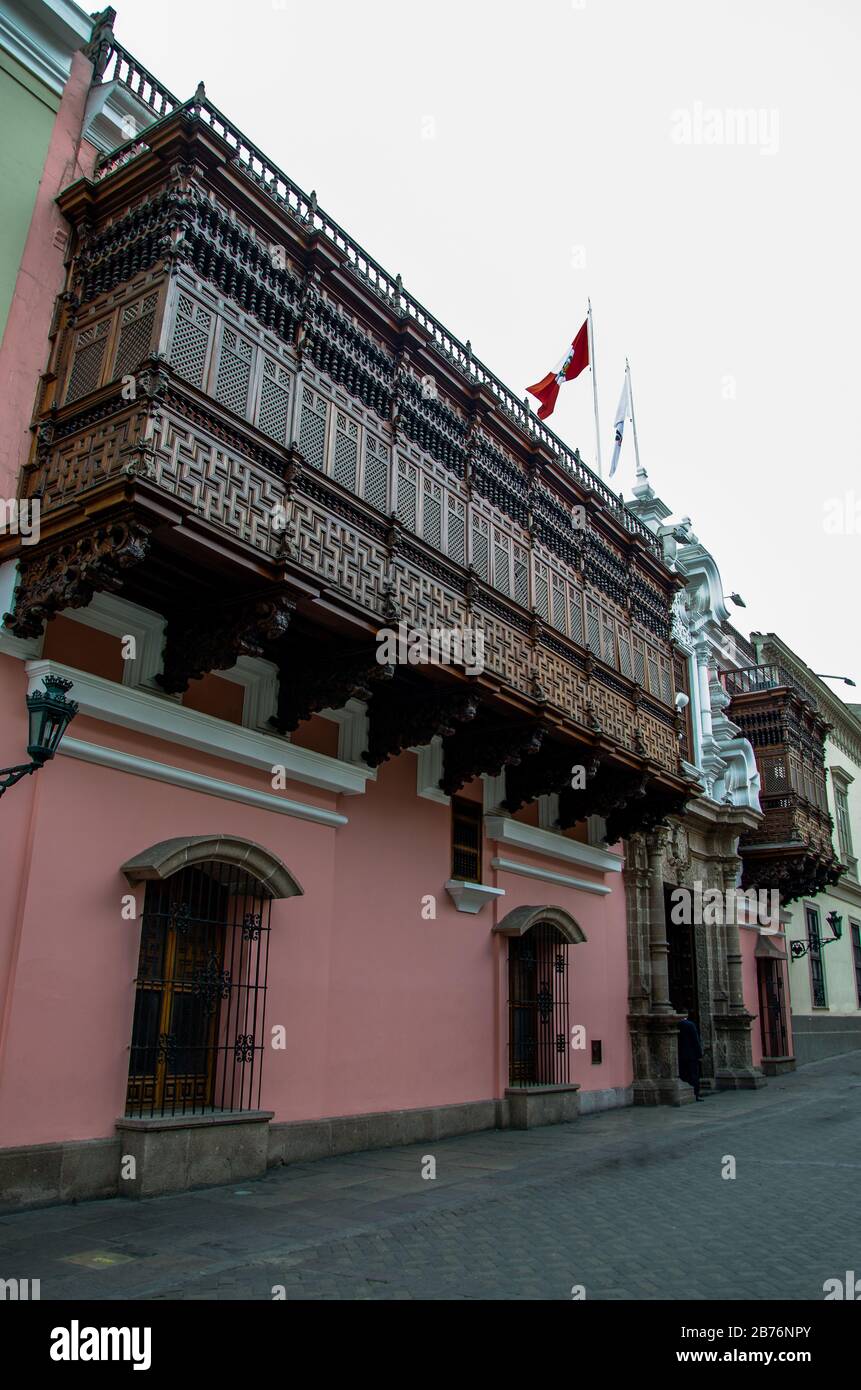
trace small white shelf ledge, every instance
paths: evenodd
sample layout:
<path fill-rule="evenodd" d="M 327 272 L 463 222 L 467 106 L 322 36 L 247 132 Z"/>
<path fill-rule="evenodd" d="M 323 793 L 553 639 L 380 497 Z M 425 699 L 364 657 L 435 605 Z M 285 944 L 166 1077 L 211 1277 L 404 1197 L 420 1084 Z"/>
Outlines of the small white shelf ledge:
<path fill-rule="evenodd" d="M 484 819 L 486 833 L 489 839 L 507 847 L 516 848 L 559 860 L 563 860 L 601 873 L 620 872 L 623 866 L 623 860 L 621 856 L 612 852 L 568 838 L 561 833 L 543 829 L 517 821 L 508 816 L 486 815 Z M 550 877 L 550 881 L 566 881 L 562 879 L 554 879 L 542 870 L 534 872 L 533 876 Z M 596 887 L 584 884 L 580 886 Z"/>
<path fill-rule="evenodd" d="M 562 885 L 598 895 L 608 895 L 612 890 L 607 886 L 551 870 L 525 864 L 521 862 L 497 856 L 493 858 L 492 865 L 496 870 L 517 874 L 542 881 Z"/>
<path fill-rule="evenodd" d="M 445 886 L 458 911 L 471 914 L 478 914 L 487 903 L 505 895 L 505 890 L 480 884 L 457 880 L 449 880 Z"/>

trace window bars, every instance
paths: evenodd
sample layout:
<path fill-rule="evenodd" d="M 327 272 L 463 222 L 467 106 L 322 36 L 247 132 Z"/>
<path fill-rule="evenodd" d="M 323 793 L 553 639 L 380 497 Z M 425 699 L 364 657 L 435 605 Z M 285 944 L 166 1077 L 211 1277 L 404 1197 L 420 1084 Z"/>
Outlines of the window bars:
<path fill-rule="evenodd" d="M 126 1115 L 137 1118 L 159 1115 L 185 1115 L 259 1109 L 264 1041 L 265 1005 L 271 904 L 256 879 L 234 866 L 213 863 L 185 869 L 164 881 L 148 883 L 144 908 L 129 1067 Z"/>
<path fill-rule="evenodd" d="M 482 859 L 483 813 L 482 804 L 455 797 L 452 801 L 452 850 L 451 875 L 454 880 L 481 884 L 483 868 Z"/>
<path fill-rule="evenodd" d="M 557 927 L 540 921 L 521 937 L 511 937 L 509 944 L 509 1084 L 513 1087 L 568 1084 L 570 1077 L 569 1059 L 570 1041 L 567 956 L 568 944 Z"/>

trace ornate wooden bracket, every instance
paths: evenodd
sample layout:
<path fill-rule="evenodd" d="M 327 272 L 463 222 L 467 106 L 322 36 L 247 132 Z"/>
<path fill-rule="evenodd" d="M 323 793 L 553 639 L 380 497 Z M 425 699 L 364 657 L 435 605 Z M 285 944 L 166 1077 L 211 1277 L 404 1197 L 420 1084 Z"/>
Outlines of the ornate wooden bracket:
<path fill-rule="evenodd" d="M 393 677 L 395 668 L 391 665 L 377 663 L 374 651 L 364 651 L 339 660 L 330 656 L 303 658 L 301 665 L 286 660 L 282 666 L 278 711 L 270 722 L 282 734 L 295 730 L 301 722 L 323 709 L 340 709 L 352 698 L 369 701 L 378 684 Z"/>
<path fill-rule="evenodd" d="M 518 765 L 509 767 L 506 776 L 506 797 L 503 804 L 506 809 L 512 812 L 541 795 L 560 794 L 571 788 L 574 768 L 580 765 L 585 767 L 588 781 L 590 770 L 597 771 L 598 762 L 592 751 L 585 747 L 565 746 L 557 741 L 545 740 L 536 753 Z"/>
<path fill-rule="evenodd" d="M 165 691 L 172 694 L 184 693 L 192 679 L 199 679 L 210 671 L 230 669 L 240 656 L 262 657 L 268 645 L 276 643 L 286 634 L 296 606 L 296 599 L 291 593 L 277 592 L 247 597 L 235 602 L 210 604 L 204 609 L 186 611 L 171 618 L 168 623 L 163 672 L 155 678 Z"/>
<path fill-rule="evenodd" d="M 421 691 L 404 681 L 392 680 L 376 689 L 369 706 L 369 746 L 363 757 L 370 766 L 375 767 L 408 748 L 428 744 L 434 736 L 452 737 L 460 726 L 472 722 L 479 712 L 479 701 L 473 693 L 435 690 Z"/>
<path fill-rule="evenodd" d="M 536 754 L 541 748 L 545 735 L 545 727 L 541 722 L 531 721 L 499 723 L 488 720 L 480 722 L 475 721 L 444 739 L 444 774 L 440 781 L 440 787 L 447 795 L 453 795 L 467 782 L 482 774 L 498 776 L 504 767 L 518 766 L 522 759 Z"/>
<path fill-rule="evenodd" d="M 805 852 L 805 847 L 799 845 L 797 851 L 785 849 L 775 854 L 762 853 L 746 856 L 743 844 L 739 851 L 743 862 L 742 889 L 777 890 L 784 905 L 803 897 L 813 897 L 839 881 L 843 867 L 835 858 Z"/>
<path fill-rule="evenodd" d="M 662 788 L 646 777 L 643 788 L 635 794 L 631 793 L 606 815 L 607 824 L 606 839 L 609 844 L 613 844 L 638 832 L 647 832 L 664 823 L 669 816 L 681 816 L 694 791 L 677 792 Z"/>
<path fill-rule="evenodd" d="M 149 529 L 135 522 L 123 520 L 101 525 L 57 545 L 40 545 L 31 558 L 25 547 L 20 554 L 20 575 L 13 612 L 4 615 L 5 626 L 19 638 L 39 637 L 44 623 L 66 608 L 79 608 L 87 605 L 97 591 L 115 591 L 122 587 L 123 571 L 141 562 L 148 552 L 151 533 Z"/>
<path fill-rule="evenodd" d="M 560 799 L 560 824 L 566 827 L 589 816 L 599 815 L 609 819 L 627 807 L 632 812 L 642 810 L 647 796 L 648 784 L 648 774 L 641 771 L 615 767 L 602 762 L 591 774 L 588 768 L 584 788 L 567 791 Z"/>

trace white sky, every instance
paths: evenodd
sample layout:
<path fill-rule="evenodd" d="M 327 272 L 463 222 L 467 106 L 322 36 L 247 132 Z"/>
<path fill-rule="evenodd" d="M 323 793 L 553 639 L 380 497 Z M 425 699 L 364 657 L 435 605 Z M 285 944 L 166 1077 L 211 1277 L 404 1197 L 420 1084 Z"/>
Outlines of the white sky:
<path fill-rule="evenodd" d="M 118 0 L 117 39 L 183 100 L 203 78 L 209 98 L 371 253 L 518 394 L 557 364 L 592 298 L 605 475 L 626 354 L 630 358 L 641 458 L 658 493 L 716 555 L 727 592 L 736 589 L 748 603 L 732 619 L 743 630 L 777 631 L 816 671 L 850 675 L 860 690 L 832 683 L 835 694 L 861 702 L 861 639 L 856 614 L 861 570 L 861 480 L 859 438 L 858 132 L 861 127 L 861 3 L 843 0 L 412 0 Z M 551 425 L 592 463 L 594 436 L 591 384 L 586 374 L 563 389 Z M 712 112 L 760 112 L 760 145 L 724 138 Z M 635 469 L 629 428 L 614 485 L 629 496 Z M 679 112 L 700 110 L 699 141 L 679 144 Z"/>

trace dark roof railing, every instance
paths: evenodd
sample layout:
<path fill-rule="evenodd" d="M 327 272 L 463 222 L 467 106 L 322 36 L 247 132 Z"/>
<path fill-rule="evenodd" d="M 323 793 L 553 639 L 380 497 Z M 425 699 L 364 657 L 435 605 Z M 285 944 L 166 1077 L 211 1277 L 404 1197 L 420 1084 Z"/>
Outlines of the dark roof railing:
<path fill-rule="evenodd" d="M 728 695 L 733 696 L 754 693 L 768 689 L 787 688 L 796 692 L 809 702 L 810 696 L 784 668 L 774 663 L 762 663 L 738 669 L 727 669 L 720 672 L 720 678 Z"/>

